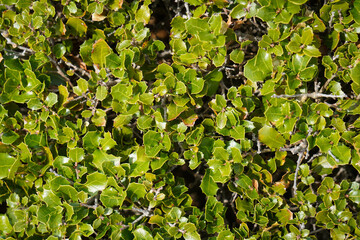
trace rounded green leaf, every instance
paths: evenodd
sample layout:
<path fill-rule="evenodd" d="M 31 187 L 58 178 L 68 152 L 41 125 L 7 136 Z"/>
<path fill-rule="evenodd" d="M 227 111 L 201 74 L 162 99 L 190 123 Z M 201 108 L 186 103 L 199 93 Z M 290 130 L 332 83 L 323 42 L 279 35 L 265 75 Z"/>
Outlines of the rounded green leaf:
<path fill-rule="evenodd" d="M 100 200 L 105 207 L 110 207 L 108 208 L 117 207 L 121 207 L 122 204 L 126 196 L 125 192 L 123 191 L 118 191 L 115 189 L 110 187 L 110 188 L 105 189 L 101 194 L 100 196 Z"/>
<path fill-rule="evenodd" d="M 259 130 L 259 140 L 271 148 L 279 148 L 284 146 L 285 144 L 285 140 L 280 133 L 278 133 L 274 128 L 267 126 L 265 126 Z"/>
<path fill-rule="evenodd" d="M 107 93 L 107 88 L 105 86 L 101 85 L 102 86 L 98 86 L 96 92 L 96 98 L 101 101 L 105 99 L 107 97 L 108 91 Z"/>
<path fill-rule="evenodd" d="M 68 25 L 75 35 L 77 35 L 82 36 L 86 34 L 87 30 L 87 26 L 84 21 L 78 18 L 72 17 L 70 17 L 67 22 L 66 24 Z"/>
<path fill-rule="evenodd" d="M 87 181 L 85 184 L 85 185 L 91 193 L 95 193 L 99 191 L 103 191 L 106 188 L 107 184 L 107 179 L 106 175 L 98 172 L 95 172 L 90 174 L 86 176 Z"/>
<path fill-rule="evenodd" d="M 242 63 L 244 59 L 244 55 L 245 55 L 243 51 L 239 49 L 236 49 L 232 51 L 230 55 L 230 60 L 234 62 L 235 63 L 240 64 Z"/>
<path fill-rule="evenodd" d="M 248 61 L 244 67 L 244 73 L 245 77 L 252 81 L 264 81 L 270 74 L 273 70 L 272 61 L 271 55 L 268 53 L 263 49 L 259 49 L 259 50 L 256 56 L 252 59 Z"/>
<path fill-rule="evenodd" d="M 211 196 L 216 195 L 217 191 L 218 191 L 218 187 L 210 173 L 210 169 L 206 169 L 205 175 L 204 176 L 201 182 L 200 187 L 202 189 L 203 193 L 207 195 L 207 196 Z"/>
<path fill-rule="evenodd" d="M 106 58 L 112 51 L 111 49 L 104 39 L 99 39 L 93 44 L 92 48 L 91 57 L 94 63 L 98 65 L 100 66 L 98 67 L 105 67 L 106 62 Z"/>

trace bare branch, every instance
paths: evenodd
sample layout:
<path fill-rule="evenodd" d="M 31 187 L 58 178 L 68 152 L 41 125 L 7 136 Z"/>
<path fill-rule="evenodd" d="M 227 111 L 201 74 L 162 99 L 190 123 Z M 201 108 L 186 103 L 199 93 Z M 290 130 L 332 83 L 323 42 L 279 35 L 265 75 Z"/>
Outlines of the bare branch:
<path fill-rule="evenodd" d="M 53 173 L 56 177 L 62 177 L 68 181 L 68 183 L 69 181 L 72 186 L 74 183 L 73 181 L 69 179 L 58 173 L 57 172 L 57 171 L 50 167 L 49 170 L 49 172 Z"/>
<path fill-rule="evenodd" d="M 51 62 L 53 63 L 57 70 L 57 73 L 61 76 L 68 82 L 71 87 L 73 87 L 73 86 L 69 78 L 67 77 L 58 64 L 54 59 L 49 56 L 47 56 L 50 61 Z"/>
<path fill-rule="evenodd" d="M 334 158 L 335 161 L 339 163 L 341 161 L 330 151 L 332 150 L 328 150 L 327 154 L 328 153 L 332 158 Z"/>
<path fill-rule="evenodd" d="M 338 95 L 326 94 L 313 92 L 313 93 L 296 94 L 292 95 L 288 95 L 284 94 L 280 95 L 275 95 L 277 94 L 272 95 L 273 98 L 301 98 L 306 97 L 315 99 L 320 98 L 334 98 L 332 99 L 341 98 L 347 98 L 347 95 L 343 94 L 342 95 Z"/>
<path fill-rule="evenodd" d="M 73 70 L 79 71 L 82 75 L 83 77 L 84 75 L 90 79 L 91 77 L 90 73 L 89 73 L 83 69 L 79 67 L 76 66 L 69 61 L 64 61 L 65 64 L 71 68 L 75 69 Z"/>
<path fill-rule="evenodd" d="M 185 5 L 187 19 L 190 19 L 191 17 L 191 13 L 189 8 L 189 4 L 186 2 L 184 2 L 184 7 Z"/>
<path fill-rule="evenodd" d="M 297 192 L 296 194 L 297 188 L 297 182 L 298 174 L 301 162 L 304 155 L 304 152 L 300 152 L 298 155 L 297 165 L 296 167 L 294 179 L 293 190 L 293 196 L 296 196 Z"/>
<path fill-rule="evenodd" d="M 329 83 L 338 75 L 334 74 L 324 83 L 324 85 L 320 88 L 319 92 L 321 93 L 324 92 Z"/>

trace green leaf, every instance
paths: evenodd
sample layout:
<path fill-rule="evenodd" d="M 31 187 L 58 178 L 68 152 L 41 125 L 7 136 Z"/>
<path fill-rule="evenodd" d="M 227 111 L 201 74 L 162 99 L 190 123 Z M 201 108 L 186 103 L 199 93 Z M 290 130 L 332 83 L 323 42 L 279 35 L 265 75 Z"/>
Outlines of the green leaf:
<path fill-rule="evenodd" d="M 301 43 L 306 45 L 311 44 L 311 43 L 313 39 L 313 33 L 312 28 L 308 27 L 304 29 L 303 30 L 301 39 Z"/>
<path fill-rule="evenodd" d="M 93 64 L 91 56 L 92 48 L 92 46 L 94 42 L 94 40 L 86 40 L 82 45 L 81 43 L 80 50 L 80 55 L 85 64 L 90 66 L 91 65 Z"/>
<path fill-rule="evenodd" d="M 106 67 L 110 69 L 114 69 L 123 67 L 123 62 L 121 58 L 116 54 L 114 53 L 110 53 L 110 54 L 106 56 Z"/>
<path fill-rule="evenodd" d="M 302 5 L 306 3 L 308 1 L 306 0 L 290 0 L 288 1 L 296 5 Z"/>
<path fill-rule="evenodd" d="M 45 104 L 49 107 L 51 107 L 57 103 L 58 101 L 58 95 L 54 93 L 48 93 L 50 94 L 46 97 L 45 102 Z"/>
<path fill-rule="evenodd" d="M 45 203 L 46 203 L 48 207 L 55 207 L 61 205 L 61 201 L 59 197 L 58 198 L 52 190 L 43 189 L 45 190 L 40 194 L 40 195 Z"/>
<path fill-rule="evenodd" d="M 152 105 L 153 101 L 154 101 L 154 97 L 152 93 L 144 93 L 140 95 L 139 100 L 143 103 L 147 105 Z"/>
<path fill-rule="evenodd" d="M 147 24 L 149 22 L 151 14 L 149 7 L 146 5 L 142 5 L 138 11 L 136 12 L 135 17 L 136 21 L 139 22 L 144 22 L 142 23 Z"/>
<path fill-rule="evenodd" d="M 117 145 L 116 141 L 111 138 L 111 133 L 109 132 L 105 132 L 104 134 L 104 138 L 100 140 L 100 143 L 103 150 L 107 151 L 111 149 L 112 148 Z"/>
<path fill-rule="evenodd" d="M 93 228 L 90 224 L 80 223 L 80 230 L 83 236 L 88 237 L 94 233 L 94 229 Z"/>
<path fill-rule="evenodd" d="M 168 121 L 171 121 L 175 119 L 183 112 L 188 108 L 185 106 L 179 106 L 173 103 L 172 103 L 167 107 Z"/>
<path fill-rule="evenodd" d="M 0 179 L 6 178 L 11 179 L 13 179 L 18 168 L 21 164 L 21 162 L 13 157 L 6 153 L 0 153 L 0 160 L 1 158 L 0 165 Z"/>
<path fill-rule="evenodd" d="M 227 121 L 227 117 L 225 113 L 226 112 L 220 112 L 216 117 L 216 122 L 217 126 L 219 129 L 223 129 L 226 125 Z"/>
<path fill-rule="evenodd" d="M 43 106 L 43 105 L 40 99 L 36 98 L 32 98 L 34 99 L 30 99 L 27 103 L 28 108 L 32 110 L 38 110 L 42 108 Z"/>
<path fill-rule="evenodd" d="M 180 58 L 179 56 L 181 62 L 183 62 L 183 63 L 188 65 L 198 62 L 198 56 L 196 54 L 192 53 L 185 53 L 181 55 L 180 54 Z"/>
<path fill-rule="evenodd" d="M 333 154 L 340 162 L 337 164 L 348 164 L 351 158 L 351 149 L 344 145 L 338 145 L 331 148 L 332 155 Z"/>
<path fill-rule="evenodd" d="M 135 202 L 139 200 L 139 199 L 144 197 L 146 193 L 145 185 L 137 183 L 132 182 L 134 183 L 130 183 L 126 191 L 127 192 L 127 196 L 133 201 Z"/>
<path fill-rule="evenodd" d="M 244 55 L 245 55 L 243 51 L 239 49 L 236 49 L 232 51 L 230 55 L 230 60 L 234 62 L 235 63 L 240 64 L 242 63 L 244 59 Z"/>
<path fill-rule="evenodd" d="M 276 216 L 283 225 L 285 225 L 292 219 L 293 215 L 293 214 L 290 210 L 286 209 L 282 209 L 276 213 Z"/>
<path fill-rule="evenodd" d="M 11 233 L 13 228 L 9 221 L 8 217 L 4 214 L 0 214 L 0 232 L 5 235 L 9 234 Z"/>
<path fill-rule="evenodd" d="M 245 128 L 242 126 L 234 126 L 230 131 L 230 133 L 231 137 L 232 137 L 237 140 L 244 140 L 245 138 Z"/>
<path fill-rule="evenodd" d="M 191 92 L 192 94 L 196 94 L 200 93 L 203 89 L 204 85 L 204 80 L 201 78 L 194 78 L 191 82 Z"/>
<path fill-rule="evenodd" d="M 125 192 L 123 191 L 118 191 L 115 189 L 110 187 L 110 188 L 105 189 L 101 194 L 100 196 L 100 200 L 106 208 L 107 207 L 111 208 L 114 207 L 121 207 L 124 200 L 125 200 L 126 196 Z"/>
<path fill-rule="evenodd" d="M 161 134 L 157 132 L 153 131 L 148 131 L 143 137 L 145 148 L 145 154 L 149 157 L 155 157 L 160 151 L 163 147 L 162 143 L 161 145 L 162 139 Z"/>
<path fill-rule="evenodd" d="M 356 94 L 360 94 L 360 65 L 359 63 L 355 65 L 350 71 L 350 76 L 353 82 L 354 87 L 353 85 L 352 87 L 353 89 Z"/>
<path fill-rule="evenodd" d="M 88 175 L 87 176 L 87 181 L 85 184 L 85 185 L 91 193 L 95 193 L 99 191 L 103 191 L 106 188 L 107 184 L 107 179 L 106 175 L 103 174 L 98 172 L 95 172 Z"/>
<path fill-rule="evenodd" d="M 358 24 L 360 24 L 360 2 L 359 0 L 355 0 L 353 4 L 353 8 L 350 11 L 351 15 L 352 14 L 354 21 Z"/>
<path fill-rule="evenodd" d="M 220 232 L 216 239 L 219 240 L 234 240 L 234 236 L 232 232 L 229 230 L 224 230 Z"/>
<path fill-rule="evenodd" d="M 55 57 L 57 58 L 61 58 L 66 52 L 66 47 L 62 44 L 56 44 L 53 49 Z"/>
<path fill-rule="evenodd" d="M 319 49 L 314 46 L 307 46 L 304 48 L 304 52 L 307 56 L 314 57 L 320 57 L 321 55 L 321 51 L 320 53 Z"/>
<path fill-rule="evenodd" d="M 44 145 L 44 140 L 43 135 L 34 134 L 30 134 L 28 133 L 25 137 L 25 144 L 30 148 L 36 148 L 40 147 Z"/>
<path fill-rule="evenodd" d="M 88 131 L 85 135 L 82 140 L 83 143 L 83 147 L 87 150 L 91 149 L 90 150 L 98 148 L 98 147 L 100 143 L 101 138 L 101 134 L 97 131 Z"/>
<path fill-rule="evenodd" d="M 140 116 L 137 120 L 137 126 L 142 130 L 147 129 L 151 127 L 153 123 L 153 119 L 152 117 L 147 115 L 142 115 L 144 116 Z"/>
<path fill-rule="evenodd" d="M 72 17 L 70 17 L 67 22 L 66 24 L 69 26 L 75 35 L 79 35 L 80 37 L 86 34 L 87 30 L 87 26 L 84 21 L 78 18 Z"/>
<path fill-rule="evenodd" d="M 235 19 L 239 19 L 245 16 L 246 16 L 247 12 L 243 10 L 245 9 L 243 8 L 246 8 L 247 3 L 243 1 L 242 1 L 235 7 L 234 7 L 230 13 L 230 16 Z"/>
<path fill-rule="evenodd" d="M 69 157 L 72 161 L 77 162 L 81 162 L 84 158 L 85 154 L 84 153 L 84 149 L 80 148 L 74 148 L 69 150 Z"/>
<path fill-rule="evenodd" d="M 191 18 L 185 22 L 185 27 L 186 29 L 190 34 L 197 35 L 201 32 L 207 31 L 209 32 L 210 30 L 209 25 L 206 19 L 192 18 Z"/>
<path fill-rule="evenodd" d="M 20 85 L 21 76 L 19 71 L 14 70 L 7 68 L 5 70 L 5 75 L 6 81 L 4 85 L 4 89 L 6 93 L 11 93 L 17 89 Z"/>
<path fill-rule="evenodd" d="M 244 73 L 245 77 L 252 81 L 264 81 L 270 74 L 273 70 L 272 61 L 271 55 L 264 50 L 263 49 L 259 49 L 258 54 L 252 59 L 248 61 L 244 67 Z"/>
<path fill-rule="evenodd" d="M 351 190 L 348 195 L 349 195 L 349 199 L 355 203 L 358 204 L 360 204 L 360 190 Z"/>
<path fill-rule="evenodd" d="M 138 240 L 148 240 L 153 239 L 152 235 L 146 230 L 140 226 L 141 227 L 139 227 L 135 230 L 133 232 L 135 238 L 133 239 Z"/>
<path fill-rule="evenodd" d="M 128 86 L 125 84 L 118 83 L 118 84 L 112 87 L 111 90 L 111 94 L 114 99 L 120 101 L 125 101 L 129 99 L 132 94 L 133 91 L 132 86 Z"/>
<path fill-rule="evenodd" d="M 105 99 L 107 97 L 108 91 L 107 93 L 107 88 L 105 86 L 101 85 L 102 86 L 98 86 L 96 92 L 96 98 L 101 101 Z"/>
<path fill-rule="evenodd" d="M 204 176 L 200 185 L 201 190 L 202 188 L 203 193 L 207 195 L 207 196 L 211 196 L 216 195 L 218 188 L 218 187 L 210 173 L 210 169 L 206 169 L 205 175 Z"/>
<path fill-rule="evenodd" d="M 19 137 L 19 136 L 16 132 L 12 131 L 7 131 L 3 133 L 1 137 L 3 145 L 4 144 L 8 144 L 6 145 L 13 144 Z"/>
<path fill-rule="evenodd" d="M 91 57 L 94 63 L 98 65 L 102 68 L 103 67 L 105 67 L 106 61 L 106 57 L 113 52 L 104 39 L 99 39 L 93 44 L 92 48 Z"/>
<path fill-rule="evenodd" d="M 284 146 L 285 144 L 285 140 L 280 133 L 279 133 L 274 129 L 273 128 L 268 126 L 265 126 L 259 130 L 259 140 L 271 148 L 279 148 Z"/>
<path fill-rule="evenodd" d="M 195 231 L 186 231 L 183 235 L 184 239 L 187 240 L 200 240 L 201 238 L 199 234 L 200 233 L 198 233 Z"/>
<path fill-rule="evenodd" d="M 57 192 L 59 192 L 63 194 L 64 197 L 65 195 L 65 199 L 67 198 L 73 200 L 71 201 L 76 202 L 78 199 L 78 194 L 77 190 L 73 187 L 68 185 L 61 185 L 63 186 L 59 186 L 59 189 L 58 187 Z"/>

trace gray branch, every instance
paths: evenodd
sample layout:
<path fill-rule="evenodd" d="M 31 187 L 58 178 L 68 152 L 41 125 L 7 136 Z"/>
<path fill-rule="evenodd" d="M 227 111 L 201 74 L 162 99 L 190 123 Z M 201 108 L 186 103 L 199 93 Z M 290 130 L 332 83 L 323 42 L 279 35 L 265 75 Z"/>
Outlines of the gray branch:
<path fill-rule="evenodd" d="M 339 95 L 326 94 L 314 92 L 312 93 L 296 94 L 292 95 L 288 95 L 284 94 L 280 95 L 275 95 L 277 94 L 272 95 L 273 98 L 301 98 L 306 97 L 315 99 L 320 98 L 334 98 L 332 99 L 341 98 L 347 98 L 347 94 L 346 96 L 345 94 Z"/>

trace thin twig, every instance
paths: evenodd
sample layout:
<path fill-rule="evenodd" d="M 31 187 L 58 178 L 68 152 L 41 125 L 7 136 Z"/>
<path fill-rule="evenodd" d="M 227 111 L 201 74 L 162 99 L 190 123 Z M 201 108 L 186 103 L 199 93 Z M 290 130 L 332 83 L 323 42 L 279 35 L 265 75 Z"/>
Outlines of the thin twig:
<path fill-rule="evenodd" d="M 297 192 L 296 194 L 297 188 L 297 182 L 298 174 L 301 162 L 304 155 L 304 152 L 300 152 L 298 156 L 297 164 L 295 172 L 294 180 L 293 189 L 293 195 L 296 196 Z"/>
<path fill-rule="evenodd" d="M 72 68 L 77 71 L 79 71 L 84 77 L 84 75 L 90 79 L 91 77 L 90 73 L 89 73 L 83 69 L 79 67 L 75 66 L 75 65 L 68 61 L 64 61 L 65 64 L 71 68 Z"/>
<path fill-rule="evenodd" d="M 324 83 L 324 85 L 320 88 L 319 93 L 320 93 L 324 92 L 329 83 L 338 75 L 334 74 Z"/>
<path fill-rule="evenodd" d="M 328 230 L 324 228 L 320 228 L 320 229 L 315 230 L 309 233 L 309 235 L 312 235 L 320 232 L 324 230 Z"/>
<path fill-rule="evenodd" d="M 275 95 L 277 94 L 272 95 L 273 98 L 301 98 L 306 97 L 315 99 L 318 98 L 344 98 L 346 97 L 347 99 L 347 95 L 343 94 L 342 95 L 338 95 L 326 94 L 313 92 L 313 93 L 296 94 L 292 95 L 288 95 L 284 94 L 280 95 Z"/>
<path fill-rule="evenodd" d="M 332 158 L 334 158 L 335 161 L 339 163 L 341 161 L 330 151 L 332 150 L 328 150 L 327 154 L 328 153 Z"/>
<path fill-rule="evenodd" d="M 184 7 L 185 5 L 187 19 L 190 19 L 191 17 L 191 13 L 189 8 L 189 4 L 186 2 L 184 2 Z"/>
<path fill-rule="evenodd" d="M 323 155 L 324 154 L 320 152 L 318 153 L 317 153 L 311 156 L 311 158 L 306 162 L 310 163 L 316 158 Z"/>
<path fill-rule="evenodd" d="M 93 205 L 91 205 L 84 203 L 80 203 L 80 207 L 81 206 L 92 209 L 96 210 L 97 206 Z"/>
<path fill-rule="evenodd" d="M 56 177 L 62 177 L 68 181 L 68 183 L 69 181 L 72 186 L 74 183 L 73 181 L 69 179 L 58 173 L 57 172 L 57 171 L 50 167 L 49 170 L 49 172 L 53 173 Z"/>
<path fill-rule="evenodd" d="M 8 32 L 4 31 L 1 31 L 1 35 L 6 39 L 7 43 L 13 47 L 13 48 L 17 48 L 24 51 L 25 52 L 29 52 L 30 54 L 34 54 L 35 52 L 35 51 L 31 49 L 26 47 L 20 46 L 12 41 L 8 36 Z"/>
<path fill-rule="evenodd" d="M 54 59 L 49 56 L 47 56 L 50 61 L 51 62 L 53 63 L 57 70 L 57 73 L 61 76 L 68 82 L 71 87 L 73 87 L 73 86 L 69 78 L 67 77 L 58 64 Z"/>

